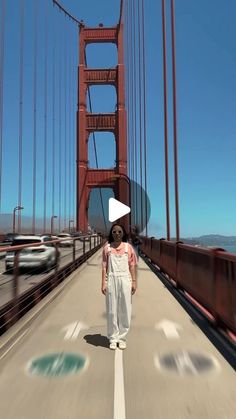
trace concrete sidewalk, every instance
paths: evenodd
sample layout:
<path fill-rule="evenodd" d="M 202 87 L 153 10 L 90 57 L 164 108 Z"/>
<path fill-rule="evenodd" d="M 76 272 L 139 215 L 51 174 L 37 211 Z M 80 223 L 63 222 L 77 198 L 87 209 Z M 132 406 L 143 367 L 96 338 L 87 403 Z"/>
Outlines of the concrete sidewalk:
<path fill-rule="evenodd" d="M 109 351 L 106 336 L 105 298 L 101 293 L 101 249 L 69 278 L 41 302 L 7 334 L 1 338 L 0 345 L 12 334 L 11 346 L 5 344 L 0 360 L 0 417 L 6 419 L 63 419 L 67 418 L 94 419 L 173 419 L 235 419 L 236 405 L 236 380 L 234 371 L 200 330 L 189 316 L 144 262 L 140 258 L 138 272 L 138 291 L 133 297 L 133 309 L 131 330 L 128 336 L 128 345 L 126 351 Z M 75 371 L 76 367 L 67 362 L 66 353 L 83 357 L 84 363 L 83 368 L 75 373 L 67 375 L 56 375 Z M 41 373 L 49 375 L 38 375 L 40 362 L 34 360 L 52 354 L 58 354 L 50 365 L 43 361 Z M 40 305 L 46 307 L 40 312 Z"/>

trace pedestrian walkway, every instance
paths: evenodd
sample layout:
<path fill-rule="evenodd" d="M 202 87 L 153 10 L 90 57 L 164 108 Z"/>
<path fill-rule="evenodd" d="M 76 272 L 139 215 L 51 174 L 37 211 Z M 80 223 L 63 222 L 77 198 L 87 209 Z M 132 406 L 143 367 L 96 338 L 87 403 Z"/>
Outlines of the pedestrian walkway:
<path fill-rule="evenodd" d="M 236 405 L 236 381 L 235 372 L 156 276 L 140 258 L 138 271 L 138 291 L 133 297 L 133 309 L 131 327 L 127 341 L 127 350 L 109 351 L 106 335 L 105 299 L 101 292 L 101 249 L 33 309 L 0 339 L 0 401 L 0 417 L 6 419 L 148 419 L 235 419 Z M 6 345 L 6 341 L 11 335 L 12 339 Z"/>

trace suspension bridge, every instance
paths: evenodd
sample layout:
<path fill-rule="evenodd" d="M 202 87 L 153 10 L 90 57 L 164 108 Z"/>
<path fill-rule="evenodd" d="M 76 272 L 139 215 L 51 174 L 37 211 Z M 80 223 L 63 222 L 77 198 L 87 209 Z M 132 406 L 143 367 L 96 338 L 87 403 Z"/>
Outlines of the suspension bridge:
<path fill-rule="evenodd" d="M 155 165 L 150 169 L 147 157 L 152 154 L 148 133 L 147 88 L 148 70 L 146 54 L 145 0 L 120 0 L 116 23 L 108 26 L 100 22 L 95 26 L 86 25 L 84 17 L 74 15 L 62 2 L 54 0 L 34 1 L 21 0 L 15 2 L 0 0 L 0 231 L 2 239 L 0 250 L 0 412 L 2 419 L 53 418 L 112 419 L 153 418 L 234 419 L 236 410 L 235 368 L 236 364 L 236 255 L 218 247 L 205 247 L 185 242 L 181 231 L 179 197 L 179 167 L 175 8 L 175 1 L 160 0 L 161 51 L 163 100 L 161 112 L 163 116 L 163 183 L 165 211 L 165 235 L 154 232 L 150 220 L 153 200 L 148 185 L 149 176 L 155 179 Z M 119 219 L 129 235 L 130 243 L 135 237 L 140 239 L 137 273 L 138 290 L 132 298 L 132 320 L 126 350 L 110 351 L 106 328 L 105 302 L 101 292 L 102 249 L 111 226 L 108 208 L 110 197 L 131 208 L 130 212 Z M 101 45 L 109 47 L 105 53 L 112 63 L 97 66 L 93 64 L 93 52 Z M 113 102 L 107 97 L 106 87 L 112 88 Z M 173 184 L 170 188 L 170 161 L 173 165 Z M 112 155 L 114 160 L 103 166 L 102 162 Z M 170 153 L 170 130 L 173 135 L 173 149 Z M 172 112 L 168 103 L 171 88 Z M 105 111 L 99 111 L 98 102 L 103 104 Z M 103 136 L 102 151 L 97 147 Z M 95 100 L 92 92 L 100 92 Z"/>

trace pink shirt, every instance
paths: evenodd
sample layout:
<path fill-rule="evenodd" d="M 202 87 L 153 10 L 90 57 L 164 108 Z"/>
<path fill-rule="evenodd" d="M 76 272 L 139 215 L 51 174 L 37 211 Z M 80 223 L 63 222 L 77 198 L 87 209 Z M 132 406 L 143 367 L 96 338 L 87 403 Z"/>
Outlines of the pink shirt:
<path fill-rule="evenodd" d="M 129 266 L 135 266 L 137 263 L 137 258 L 134 250 L 132 246 L 128 243 L 128 260 Z M 110 243 L 110 245 L 111 253 L 119 255 L 123 255 L 125 252 L 125 248 L 126 244 L 125 242 L 121 242 L 121 244 L 116 248 L 113 247 L 113 243 Z M 107 242 L 103 248 L 102 259 L 102 266 L 106 268 L 107 268 L 108 256 L 108 244 Z"/>

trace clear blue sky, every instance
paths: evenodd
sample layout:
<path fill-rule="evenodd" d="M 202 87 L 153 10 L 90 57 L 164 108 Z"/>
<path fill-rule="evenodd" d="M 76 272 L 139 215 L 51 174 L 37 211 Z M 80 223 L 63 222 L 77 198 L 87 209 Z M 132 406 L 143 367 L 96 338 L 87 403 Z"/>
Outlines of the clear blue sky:
<path fill-rule="evenodd" d="M 236 5 L 235 0 L 175 0 L 176 16 L 177 93 L 177 107 L 179 156 L 179 186 L 180 228 L 181 236 L 186 237 L 213 234 L 236 235 L 236 199 L 235 195 L 236 173 L 235 167 L 236 153 L 236 84 L 235 80 L 236 68 L 235 27 Z M 165 200 L 164 177 L 163 112 L 162 48 L 161 27 L 161 0 L 145 0 L 146 28 L 147 112 L 148 174 L 148 190 L 152 210 L 148 234 L 160 237 L 165 236 Z M 18 113 L 17 91 L 19 83 L 17 45 L 19 34 L 19 18 L 14 0 L 8 0 L 7 48 L 4 72 L 5 76 L 4 95 L 5 104 L 4 125 L 4 164 L 2 212 L 10 212 L 16 203 L 17 185 L 15 181 L 17 161 L 13 150 L 17 135 Z M 116 24 L 119 17 L 119 0 L 61 0 L 61 4 L 72 14 L 85 22 L 89 26 L 96 26 L 101 22 L 108 26 Z M 51 9 L 51 0 L 41 0 L 39 11 L 41 42 L 39 48 L 42 57 L 44 49 L 43 43 L 44 33 L 42 5 L 47 4 L 57 32 L 63 41 L 64 27 L 70 40 L 71 53 L 77 54 L 75 27 L 71 21 L 65 21 L 63 14 Z M 175 235 L 173 159 L 171 73 L 169 48 L 168 58 L 169 102 L 170 194 L 171 213 L 171 236 Z M 89 46 L 87 50 L 89 66 L 114 66 L 116 62 L 114 46 Z M 116 103 L 115 93 L 113 88 L 92 87 L 91 92 L 94 111 L 105 112 L 113 111 Z M 97 138 L 99 163 L 101 167 L 112 167 L 115 159 L 115 149 L 113 136 L 99 134 Z M 32 83 L 32 36 L 32 0 L 26 0 L 27 33 L 28 53 L 25 58 L 26 74 L 25 85 Z M 24 158 L 28 160 L 32 134 L 32 111 L 24 106 Z M 31 209 L 31 195 L 30 188 L 24 188 L 25 214 L 30 215 Z M 89 158 L 91 167 L 95 167 L 91 139 L 89 145 Z M 27 183 L 27 171 L 32 169 L 29 158 L 28 168 L 24 170 L 25 186 Z M 38 94 L 43 118 L 43 95 Z M 39 71 L 43 90 L 43 65 Z M 72 215 L 73 199 L 66 211 Z M 48 89 L 52 88 L 52 78 L 48 78 Z M 71 153 L 73 149 L 73 133 L 71 133 Z M 51 179 L 48 185 L 49 197 L 51 192 Z M 168 41 L 170 41 L 170 27 L 168 22 Z M 32 96 L 32 89 L 28 88 L 28 94 Z M 69 200 L 69 185 L 66 191 Z M 43 188 L 39 181 L 38 190 Z M 49 122 L 49 132 L 53 129 Z M 48 108 L 52 106 L 50 98 Z M 50 178 L 50 163 L 48 170 Z M 43 139 L 43 126 L 41 135 Z"/>

